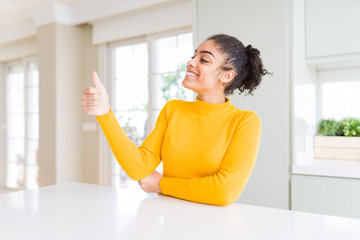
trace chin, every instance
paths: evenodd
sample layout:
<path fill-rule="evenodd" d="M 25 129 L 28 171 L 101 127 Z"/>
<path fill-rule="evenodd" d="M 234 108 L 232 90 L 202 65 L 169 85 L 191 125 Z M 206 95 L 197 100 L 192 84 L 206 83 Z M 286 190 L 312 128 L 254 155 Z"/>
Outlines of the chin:
<path fill-rule="evenodd" d="M 189 86 L 189 84 L 187 80 L 185 78 L 182 82 L 182 86 L 188 89 L 192 90 Z"/>
<path fill-rule="evenodd" d="M 190 80 L 188 80 L 185 78 L 182 82 L 182 86 L 192 91 L 197 93 L 196 88 L 196 84 L 194 87 L 194 82 Z"/>

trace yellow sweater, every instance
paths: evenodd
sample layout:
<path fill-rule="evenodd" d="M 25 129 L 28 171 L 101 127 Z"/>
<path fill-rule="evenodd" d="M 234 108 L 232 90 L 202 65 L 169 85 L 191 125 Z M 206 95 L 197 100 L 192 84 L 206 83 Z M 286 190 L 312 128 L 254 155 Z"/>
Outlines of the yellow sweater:
<path fill-rule="evenodd" d="M 137 147 L 130 141 L 121 128 L 112 111 L 97 118 L 107 138 L 114 155 L 121 166 L 132 179 L 139 180 L 147 176 L 163 161 L 163 177 L 160 182 L 160 188 L 163 194 L 196 202 L 219 205 L 231 204 L 239 197 L 252 171 L 256 159 L 260 141 L 261 125 L 260 119 L 254 112 L 241 110 L 234 107 L 227 97 L 226 102 L 221 104 L 214 104 L 201 101 L 189 102 L 177 100 L 169 101 L 163 108 L 159 115 L 154 129 L 145 140 L 141 146 Z"/>

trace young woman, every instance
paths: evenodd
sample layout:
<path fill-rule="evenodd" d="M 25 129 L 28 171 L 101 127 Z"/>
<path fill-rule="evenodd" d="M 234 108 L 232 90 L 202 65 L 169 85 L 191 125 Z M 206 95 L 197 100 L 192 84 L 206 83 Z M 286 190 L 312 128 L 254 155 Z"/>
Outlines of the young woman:
<path fill-rule="evenodd" d="M 259 51 L 250 45 L 246 47 L 236 38 L 221 34 L 212 36 L 198 46 L 192 59 L 188 61 L 186 76 L 181 85 L 197 93 L 197 99 L 193 102 L 174 100 L 167 102 L 160 113 L 154 129 L 145 140 L 141 146 L 137 147 L 130 141 L 121 128 L 109 105 L 109 99 L 106 91 L 95 73 L 92 74 L 95 88 L 89 87 L 83 91 L 82 102 L 84 112 L 96 116 L 107 138 L 113 152 L 120 165 L 132 179 L 139 181 L 139 185 L 144 191 L 159 193 L 196 202 L 219 205 L 231 204 L 239 197 L 253 169 L 257 155 L 260 141 L 261 125 L 259 117 L 252 111 L 241 110 L 234 107 L 226 96 L 233 93 L 234 89 L 252 94 L 261 81 L 262 76 L 269 73 L 263 67 Z M 154 170 L 163 161 L 163 175 Z"/>

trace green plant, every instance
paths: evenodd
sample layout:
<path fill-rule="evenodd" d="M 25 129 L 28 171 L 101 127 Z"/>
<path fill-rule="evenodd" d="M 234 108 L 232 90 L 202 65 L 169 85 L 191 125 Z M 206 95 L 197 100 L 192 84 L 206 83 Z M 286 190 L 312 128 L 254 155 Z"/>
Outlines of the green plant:
<path fill-rule="evenodd" d="M 335 119 L 323 119 L 319 122 L 317 130 L 317 134 L 319 135 L 328 136 L 343 136 L 352 137 L 356 136 L 359 137 L 360 135 L 360 119 L 356 118 L 348 117 L 349 118 L 345 118 L 340 121 L 336 121 Z"/>
<path fill-rule="evenodd" d="M 161 90 L 162 92 L 163 98 L 167 101 L 174 99 L 185 99 L 185 92 L 178 80 L 180 77 L 180 72 L 184 72 L 186 68 L 186 63 L 181 63 L 178 67 L 176 74 L 172 73 L 163 75 L 162 78 L 163 82 Z"/>
<path fill-rule="evenodd" d="M 318 128 L 317 133 L 324 136 L 338 136 L 338 135 L 340 131 L 340 122 L 339 122 L 334 119 L 322 119 L 318 125 Z"/>
<path fill-rule="evenodd" d="M 356 118 L 347 118 L 343 120 L 343 130 L 344 136 L 352 137 L 356 136 L 360 136 L 360 119 Z"/>

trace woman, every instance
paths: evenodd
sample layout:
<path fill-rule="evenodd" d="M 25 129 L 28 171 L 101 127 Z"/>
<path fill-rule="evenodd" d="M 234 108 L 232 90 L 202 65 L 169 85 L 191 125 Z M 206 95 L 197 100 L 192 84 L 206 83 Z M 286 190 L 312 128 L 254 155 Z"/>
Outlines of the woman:
<path fill-rule="evenodd" d="M 173 100 L 166 103 L 159 115 L 155 127 L 140 147 L 136 147 L 134 143 L 129 140 L 119 125 L 109 105 L 107 92 L 94 72 L 93 75 L 95 88 L 90 87 L 84 90 L 82 98 L 83 110 L 87 113 L 96 116 L 107 138 L 111 148 L 118 162 L 131 178 L 138 181 L 141 188 L 147 192 L 161 193 L 183 199 L 203 203 L 219 205 L 231 204 L 239 197 L 252 171 L 256 159 L 260 141 L 261 125 L 260 119 L 254 112 L 236 109 L 225 96 L 232 93 L 235 89 L 252 94 L 261 81 L 262 76 L 268 73 L 263 67 L 259 51 L 250 45 L 246 47 L 236 38 L 221 34 L 212 36 L 198 46 L 194 55 L 187 65 L 187 71 L 182 85 L 198 94 L 195 102 Z M 154 170 L 163 160 L 163 175 Z"/>

